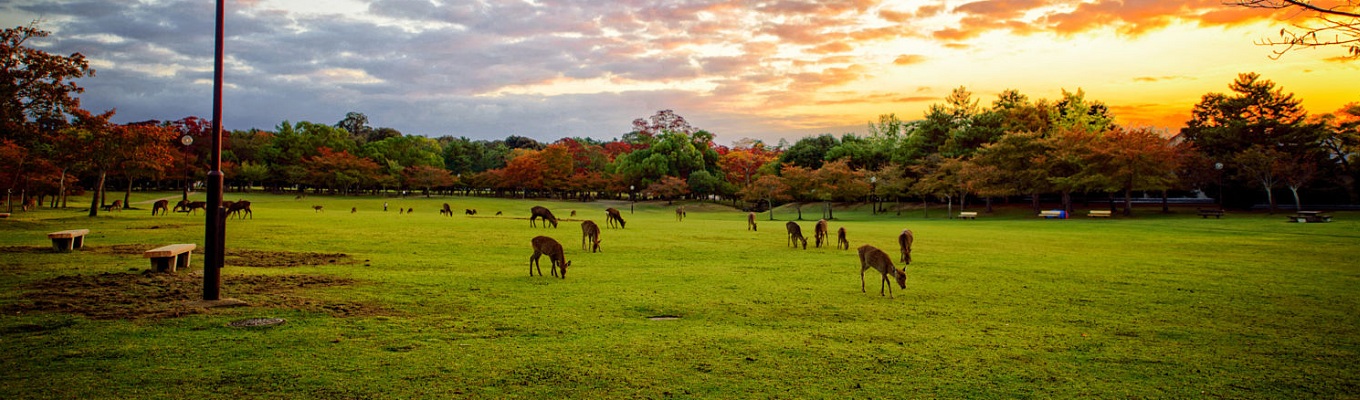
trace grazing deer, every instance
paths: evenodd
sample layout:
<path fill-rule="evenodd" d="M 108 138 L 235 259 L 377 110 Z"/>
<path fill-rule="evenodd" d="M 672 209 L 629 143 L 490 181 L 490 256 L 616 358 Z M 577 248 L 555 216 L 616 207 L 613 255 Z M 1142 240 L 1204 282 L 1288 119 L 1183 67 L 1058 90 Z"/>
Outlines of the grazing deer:
<path fill-rule="evenodd" d="M 840 227 L 838 230 L 838 242 L 837 246 L 839 250 L 840 249 L 848 250 L 850 246 L 847 239 L 846 235 L 846 231 L 844 227 Z"/>
<path fill-rule="evenodd" d="M 593 253 L 600 251 L 600 229 L 597 224 L 590 220 L 582 221 L 581 227 L 583 236 L 582 241 L 583 245 L 583 249 L 587 250 Z M 586 245 L 588 241 L 591 245 Z"/>
<path fill-rule="evenodd" d="M 465 215 L 473 216 L 474 215 L 477 213 L 475 209 L 465 209 Z"/>
<path fill-rule="evenodd" d="M 807 241 L 801 232 L 801 227 L 796 223 L 792 221 L 786 222 L 786 228 L 788 233 L 789 243 L 796 249 L 798 246 L 798 242 L 801 242 L 803 249 L 806 249 Z"/>
<path fill-rule="evenodd" d="M 189 212 L 189 207 L 190 201 L 186 200 L 179 200 L 175 206 L 171 211 L 178 212 Z"/>
<path fill-rule="evenodd" d="M 414 212 L 413 208 L 408 208 L 406 213 L 409 214 L 413 214 Z"/>
<path fill-rule="evenodd" d="M 115 200 L 114 202 L 109 205 L 103 208 L 107 211 L 121 211 L 122 207 L 122 201 L 120 200 Z"/>
<path fill-rule="evenodd" d="M 576 215 L 576 210 L 570 210 L 570 217 L 575 217 Z"/>
<path fill-rule="evenodd" d="M 530 217 L 531 227 L 535 227 L 535 220 L 541 218 L 545 220 L 545 229 L 548 223 L 551 223 L 552 227 L 557 228 L 558 222 L 557 218 L 554 216 L 548 208 L 540 206 L 535 206 L 531 208 L 531 219 Z"/>
<path fill-rule="evenodd" d="M 911 263 L 911 257 L 912 245 L 914 241 L 914 235 L 912 231 L 908 229 L 904 229 L 898 238 L 901 254 L 901 259 L 900 261 L 906 265 Z"/>
<path fill-rule="evenodd" d="M 606 209 L 607 217 L 607 225 L 612 228 L 614 228 L 616 223 L 618 228 L 624 228 L 625 222 L 621 216 L 621 213 L 616 209 L 611 207 Z"/>
<path fill-rule="evenodd" d="M 679 221 L 683 221 L 683 220 L 686 216 L 686 212 L 684 208 L 685 207 L 677 207 L 676 212 L 675 210 L 676 216 L 676 220 Z"/>
<path fill-rule="evenodd" d="M 351 212 L 352 214 L 357 213 L 357 207 L 352 207 Z"/>
<path fill-rule="evenodd" d="M 443 203 L 443 208 L 439 211 L 441 215 L 452 216 L 453 214 L 450 205 L 447 203 Z"/>
<path fill-rule="evenodd" d="M 166 215 L 169 211 L 169 205 L 168 200 L 159 200 L 153 203 L 152 215 L 156 216 L 159 211 L 161 216 Z"/>
<path fill-rule="evenodd" d="M 315 205 L 311 207 L 314 209 L 314 213 L 320 212 L 324 212 L 324 207 L 321 205 Z"/>
<path fill-rule="evenodd" d="M 398 209 L 399 215 L 401 215 L 405 213 L 405 209 L 400 207 Z"/>
<path fill-rule="evenodd" d="M 530 259 L 530 276 L 533 276 L 534 270 L 537 266 L 538 275 L 542 276 L 539 260 L 541 255 L 547 255 L 550 259 L 552 276 L 557 277 L 559 266 L 561 270 L 560 278 L 565 279 L 567 267 L 570 266 L 570 262 L 565 260 L 563 247 L 555 240 L 546 236 L 536 236 L 531 241 L 534 252 Z"/>
<path fill-rule="evenodd" d="M 828 245 L 830 244 L 829 239 L 828 224 L 825 219 L 820 219 L 816 224 L 814 228 L 815 243 L 817 248 L 821 248 L 824 242 Z"/>
<path fill-rule="evenodd" d="M 191 212 L 196 215 L 197 210 L 201 209 L 206 211 L 206 202 L 202 201 L 196 201 L 190 202 L 186 205 L 186 214 Z"/>
<path fill-rule="evenodd" d="M 501 216 L 502 214 L 502 212 L 501 211 L 497 211 L 495 214 L 495 216 Z"/>
<path fill-rule="evenodd" d="M 754 231 L 758 231 L 756 221 L 756 213 L 750 212 L 747 219 L 748 223 L 748 230 Z"/>
<path fill-rule="evenodd" d="M 889 273 L 893 276 L 899 286 L 905 290 L 906 276 L 904 269 L 897 269 L 893 264 L 890 257 L 883 251 L 871 245 L 866 244 L 858 248 L 859 257 L 861 262 L 861 270 L 862 292 L 867 292 L 865 285 L 864 272 L 871 268 L 877 270 L 882 275 L 880 294 L 882 297 L 885 286 L 889 296 L 892 297 L 892 290 L 889 281 Z"/>
<path fill-rule="evenodd" d="M 227 209 L 228 216 L 235 215 L 242 219 L 248 216 L 253 220 L 253 213 L 251 209 L 251 202 L 246 200 L 239 200 Z"/>

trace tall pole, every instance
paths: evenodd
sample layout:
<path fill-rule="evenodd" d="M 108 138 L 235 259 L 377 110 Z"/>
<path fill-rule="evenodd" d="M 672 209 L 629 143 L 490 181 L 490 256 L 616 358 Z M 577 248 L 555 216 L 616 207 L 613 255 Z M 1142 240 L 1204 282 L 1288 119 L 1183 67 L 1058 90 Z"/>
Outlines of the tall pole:
<path fill-rule="evenodd" d="M 203 300 L 209 301 L 220 300 L 221 269 L 224 262 L 225 230 L 225 221 L 221 207 L 224 180 L 221 165 L 223 63 L 225 0 L 216 0 L 215 60 L 212 131 L 210 170 L 207 175 L 207 204 L 205 236 L 205 258 L 203 294 Z"/>

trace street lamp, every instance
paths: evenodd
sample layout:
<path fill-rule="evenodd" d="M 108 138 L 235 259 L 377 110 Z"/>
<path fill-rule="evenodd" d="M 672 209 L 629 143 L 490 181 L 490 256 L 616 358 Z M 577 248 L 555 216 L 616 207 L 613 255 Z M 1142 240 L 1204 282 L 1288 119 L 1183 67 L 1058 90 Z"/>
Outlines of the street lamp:
<path fill-rule="evenodd" d="M 636 201 L 634 191 L 635 193 L 635 187 L 634 185 L 630 185 L 630 214 L 634 214 L 634 206 Z"/>
<path fill-rule="evenodd" d="M 876 215 L 877 210 L 876 197 L 876 176 L 871 176 L 869 180 L 871 184 L 870 200 L 871 206 L 871 215 Z"/>
<path fill-rule="evenodd" d="M 1215 162 L 1214 167 L 1217 172 L 1216 174 L 1218 178 L 1218 191 L 1219 193 L 1216 200 L 1221 209 L 1223 205 L 1222 192 L 1223 194 L 1222 181 L 1223 181 L 1222 174 L 1222 170 L 1225 165 L 1221 162 Z"/>

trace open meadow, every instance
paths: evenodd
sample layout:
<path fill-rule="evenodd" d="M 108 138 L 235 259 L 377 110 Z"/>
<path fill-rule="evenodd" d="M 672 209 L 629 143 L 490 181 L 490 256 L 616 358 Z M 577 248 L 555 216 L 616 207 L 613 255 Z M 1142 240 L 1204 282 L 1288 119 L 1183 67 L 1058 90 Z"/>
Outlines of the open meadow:
<path fill-rule="evenodd" d="M 723 205 L 688 203 L 684 222 L 667 203 L 589 202 L 452 197 L 337 197 L 226 193 L 226 200 L 251 199 L 254 219 L 229 219 L 222 294 L 251 306 L 205 309 L 192 304 L 200 298 L 204 214 L 150 216 L 150 201 L 179 193 L 133 193 L 132 208 L 91 218 L 78 209 L 19 211 L 0 222 L 0 398 L 745 398 L 1355 398 L 1360 387 L 1360 213 L 1337 212 L 1335 223 L 1287 224 L 1283 214 L 1230 213 L 1222 219 L 1201 219 L 1190 209 L 1162 215 L 1155 206 L 1138 209 L 1134 218 L 1044 220 L 1019 207 L 971 220 L 946 220 L 943 208 L 872 216 L 867 207 L 835 210 L 832 247 L 815 248 L 811 236 L 821 205 L 803 206 L 808 250 L 788 248 L 783 224 L 797 215 L 788 206 L 758 215 L 759 231 L 747 231 L 746 214 Z M 856 290 L 859 268 L 855 247 L 872 243 L 897 259 L 896 235 L 908 227 L 916 237 L 906 290 L 894 287 L 895 299 L 879 295 L 879 276 L 866 272 L 867 293 Z M 561 242 L 571 263 L 565 280 L 550 275 L 528 276 L 531 237 L 547 234 Z M 170 243 L 197 243 L 192 267 L 173 275 L 150 273 L 142 251 Z M 45 233 L 72 228 L 91 229 L 83 251 L 54 254 Z M 580 220 L 600 224 L 602 253 L 582 251 Z M 557 228 L 529 227 L 529 208 L 547 205 L 561 221 Z M 247 318 L 282 318 L 283 324 L 264 327 L 228 326 Z M 620 208 L 627 229 L 607 228 L 604 208 Z M 835 230 L 848 230 L 851 250 L 834 248 Z M 453 206 L 452 217 L 437 213 L 443 202 Z"/>

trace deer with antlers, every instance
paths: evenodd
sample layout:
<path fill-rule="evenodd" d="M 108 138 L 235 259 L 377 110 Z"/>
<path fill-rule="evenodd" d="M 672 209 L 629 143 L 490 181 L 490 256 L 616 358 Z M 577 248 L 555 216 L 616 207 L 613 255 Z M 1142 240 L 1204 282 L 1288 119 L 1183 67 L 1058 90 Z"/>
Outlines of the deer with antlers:
<path fill-rule="evenodd" d="M 798 247 L 798 243 L 801 242 L 803 249 L 806 249 L 807 241 L 801 232 L 801 227 L 796 223 L 792 221 L 786 222 L 786 227 L 788 234 L 788 238 L 790 245 L 796 249 Z"/>
<path fill-rule="evenodd" d="M 867 292 L 865 283 L 864 272 L 872 268 L 878 271 L 882 277 L 881 282 L 880 295 L 882 295 L 885 287 L 890 298 L 892 297 L 892 291 L 889 279 L 890 274 L 901 288 L 905 290 L 906 276 L 904 269 L 899 269 L 894 266 L 890 256 L 881 250 L 871 245 L 866 244 L 858 248 L 858 252 L 861 263 L 861 270 L 862 292 Z"/>
<path fill-rule="evenodd" d="M 606 209 L 607 217 L 607 225 L 612 228 L 614 228 L 616 223 L 618 228 L 624 228 L 625 222 L 621 216 L 621 213 L 616 209 L 611 207 Z"/>
<path fill-rule="evenodd" d="M 557 277 L 559 267 L 561 270 L 560 278 L 565 279 L 566 272 L 570 262 L 565 260 L 564 251 L 560 243 L 550 237 L 544 236 L 536 236 L 531 241 L 534 252 L 530 259 L 530 276 L 532 276 L 536 267 L 540 276 L 542 276 L 541 269 L 539 262 L 541 255 L 547 255 L 550 259 L 552 276 Z"/>
<path fill-rule="evenodd" d="M 911 257 L 912 245 L 914 241 L 914 235 L 912 231 L 908 229 L 904 229 L 898 238 L 901 253 L 901 257 L 900 261 L 905 264 L 911 264 Z"/>
<path fill-rule="evenodd" d="M 581 226 L 583 237 L 582 236 L 583 249 L 592 252 L 592 253 L 600 251 L 600 229 L 597 224 L 589 220 L 587 220 L 582 222 Z"/>
<path fill-rule="evenodd" d="M 540 206 L 535 206 L 531 208 L 531 216 L 530 221 L 532 227 L 536 226 L 535 221 L 541 217 L 545 222 L 545 229 L 549 223 L 551 223 L 552 227 L 557 228 L 558 222 L 557 218 L 554 216 L 548 208 Z"/>

